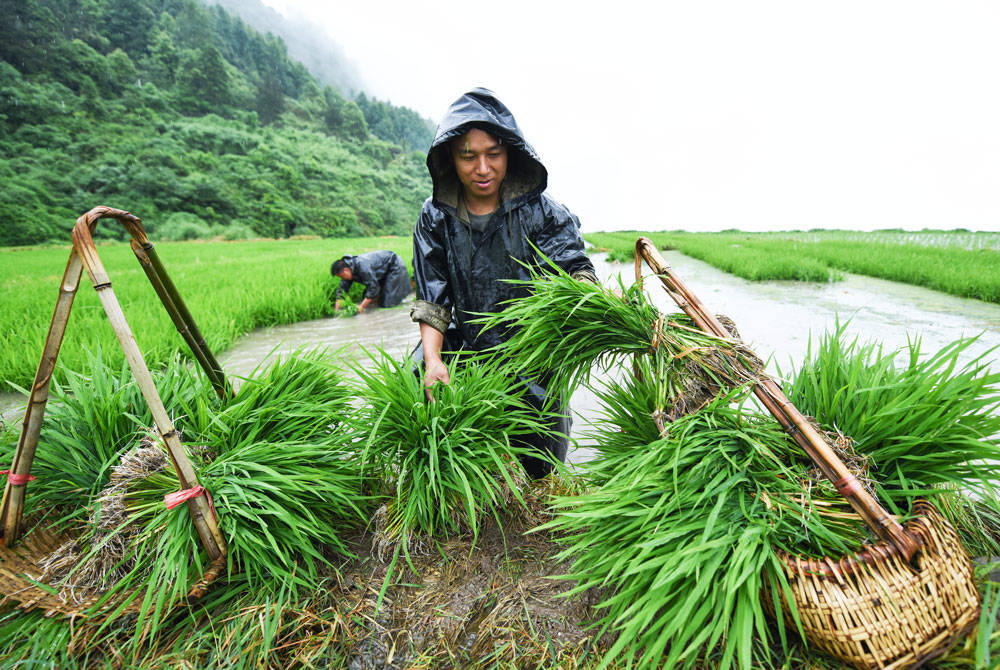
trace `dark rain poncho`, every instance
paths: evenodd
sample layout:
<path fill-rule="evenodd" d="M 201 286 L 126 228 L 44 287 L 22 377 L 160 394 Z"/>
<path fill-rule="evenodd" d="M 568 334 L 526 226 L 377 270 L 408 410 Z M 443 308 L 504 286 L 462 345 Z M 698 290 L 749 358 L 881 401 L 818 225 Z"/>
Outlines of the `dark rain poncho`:
<path fill-rule="evenodd" d="M 481 332 L 480 325 L 471 323 L 477 313 L 502 311 L 502 302 L 525 295 L 526 288 L 499 280 L 531 278 L 523 262 L 545 271 L 538 251 L 568 273 L 582 279 L 596 281 L 593 265 L 585 254 L 579 221 L 568 209 L 544 193 L 548 173 L 531 146 L 525 140 L 511 112 L 488 90 L 476 89 L 462 96 L 450 107 L 439 126 L 426 161 L 433 181 L 433 195 L 424 204 L 414 232 L 414 262 L 418 297 L 410 314 L 415 321 L 426 323 L 445 334 L 444 350 L 470 349 L 481 350 L 500 343 L 506 335 L 499 328 Z M 481 234 L 471 229 L 460 182 L 454 169 L 448 142 L 475 127 L 485 130 L 508 147 L 508 169 L 500 191 L 501 202 Z M 566 439 L 539 438 L 536 445 L 563 460 L 566 450 Z M 541 408 L 547 390 L 536 380 L 529 382 L 529 400 Z M 568 434 L 570 422 L 565 406 L 561 404 L 564 418 L 555 429 Z M 418 346 L 417 358 L 423 358 Z"/>
<path fill-rule="evenodd" d="M 380 250 L 353 256 L 344 256 L 344 260 L 351 269 L 353 280 L 341 280 L 334 295 L 339 298 L 342 292 L 347 293 L 355 281 L 362 283 L 365 287 L 363 297 L 374 300 L 378 297 L 378 305 L 382 307 L 390 307 L 400 304 L 410 291 L 411 287 L 407 270 L 404 261 L 394 252 L 386 250 Z"/>

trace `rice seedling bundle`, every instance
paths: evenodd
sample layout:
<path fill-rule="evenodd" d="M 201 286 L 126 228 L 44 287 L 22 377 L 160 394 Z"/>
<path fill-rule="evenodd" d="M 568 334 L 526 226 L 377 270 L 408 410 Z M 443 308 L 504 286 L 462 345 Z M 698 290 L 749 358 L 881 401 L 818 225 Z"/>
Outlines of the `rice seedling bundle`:
<path fill-rule="evenodd" d="M 371 471 L 378 474 L 388 486 L 388 498 L 379 532 L 386 543 L 409 550 L 428 537 L 441 537 L 466 531 L 478 533 L 480 518 L 485 514 L 496 516 L 510 504 L 522 504 L 518 483 L 524 476 L 518 459 L 533 453 L 518 443 L 518 437 L 546 431 L 546 418 L 524 401 L 513 377 L 494 362 L 482 359 L 454 360 L 449 364 L 450 385 L 435 384 L 433 402 L 426 400 L 423 383 L 408 361 L 397 361 L 380 351 L 369 368 L 358 368 L 365 413 L 361 418 L 370 431 L 364 446 L 364 460 Z"/>
<path fill-rule="evenodd" d="M 47 406 L 38 449 L 31 469 L 37 480 L 26 499 L 26 511 L 29 515 L 46 511 L 78 517 L 83 509 L 108 482 L 112 467 L 146 427 L 152 425 L 152 416 L 127 363 L 122 361 L 112 368 L 102 350 L 87 352 L 86 372 L 65 369 L 61 371 L 64 382 L 53 379 L 52 400 Z M 218 401 L 201 371 L 183 363 L 176 354 L 162 369 L 153 371 L 154 382 L 167 407 L 176 415 L 185 417 L 188 424 L 206 415 L 210 408 L 218 410 Z M 0 439 L 0 456 L 5 464 L 10 464 L 21 426 L 12 426 Z"/>
<path fill-rule="evenodd" d="M 739 374 L 719 375 L 731 367 L 723 364 L 703 377 L 716 381 L 720 399 L 675 413 L 663 428 L 655 420 L 663 395 L 650 380 L 663 370 L 677 373 L 676 389 L 687 370 L 656 365 L 657 350 L 646 345 L 651 335 L 641 327 L 649 317 L 639 295 L 625 291 L 625 299 L 559 277 L 532 282 L 532 293 L 490 320 L 518 330 L 503 352 L 516 365 L 550 364 L 564 357 L 572 371 L 563 375 L 568 384 L 587 379 L 586 358 L 601 359 L 605 370 L 631 352 L 648 351 L 620 381 L 613 377 L 596 389 L 605 407 L 606 425 L 593 434 L 600 457 L 581 470 L 592 489 L 583 496 L 555 499 L 558 516 L 544 527 L 562 533 L 566 557 L 575 561 L 568 578 L 578 580 L 578 588 L 607 587 L 598 630 L 618 633 L 617 641 L 602 661 L 604 667 L 620 653 L 644 666 L 718 663 L 720 667 L 780 664 L 787 651 L 782 612 L 799 625 L 781 557 L 793 554 L 817 556 L 849 554 L 870 537 L 865 526 L 776 423 L 741 401 L 746 392 Z M 956 373 L 955 346 L 930 359 L 929 368 L 893 379 L 900 404 L 888 403 L 884 424 L 864 423 L 903 436 L 893 458 L 892 447 L 880 447 L 862 430 L 855 450 L 848 440 L 841 446 L 878 481 L 886 464 L 895 472 L 888 480 L 901 506 L 917 496 L 935 492 L 962 497 L 962 485 L 985 491 L 990 466 L 976 459 L 1000 460 L 996 436 L 996 380 L 977 363 L 964 373 Z M 835 407 L 850 405 L 852 397 L 885 393 L 886 378 L 854 374 L 866 365 L 847 362 L 849 385 L 816 392 Z M 903 398 L 914 401 L 918 394 L 930 394 L 926 414 L 913 417 L 913 432 L 892 430 L 890 417 L 903 412 Z M 927 441 L 922 453 L 917 435 L 937 404 L 939 423 L 933 441 L 955 445 L 958 452 L 942 458 Z M 786 651 L 777 651 L 765 622 L 768 611 L 777 612 L 777 635 Z M 878 415 L 881 407 L 863 404 L 859 414 Z M 828 421 L 820 403 L 805 408 Z M 983 533 L 983 525 L 965 524 L 965 533 Z M 592 335 L 596 343 L 589 353 L 582 341 Z M 620 313 L 627 308 L 639 313 L 631 319 Z M 925 373 L 936 370 L 941 374 L 928 381 Z M 673 317 L 658 320 L 681 326 Z"/>
<path fill-rule="evenodd" d="M 591 283 L 577 281 L 553 264 L 550 275 L 518 282 L 530 287 L 530 297 L 506 303 L 503 311 L 480 319 L 484 328 L 508 329 L 510 336 L 498 349 L 497 353 L 510 361 L 512 367 L 528 377 L 550 376 L 555 387 L 566 393 L 589 380 L 594 370 L 609 370 L 627 356 L 636 357 L 633 373 L 651 387 L 648 414 L 654 415 L 658 425 L 702 404 L 723 386 L 733 386 L 753 380 L 763 365 L 744 347 L 697 330 L 689 317 L 682 314 L 663 315 L 652 305 L 640 286 L 625 287 L 619 280 L 619 296 Z"/>
<path fill-rule="evenodd" d="M 183 402 L 167 403 L 168 409 L 186 414 L 177 418 L 199 471 L 199 481 L 211 495 L 229 548 L 228 567 L 255 590 L 274 584 L 312 588 L 324 574 L 333 570 L 332 557 L 350 555 L 342 537 L 367 519 L 361 463 L 357 451 L 351 397 L 329 352 L 317 350 L 276 362 L 245 381 L 239 395 L 225 402 L 216 400 L 207 382 Z M 91 523 L 81 524 L 82 533 L 46 560 L 57 588 L 65 585 L 68 598 L 76 592 L 106 592 L 106 598 L 126 596 L 116 611 L 120 614 L 130 602 L 141 604 L 137 628 L 154 631 L 172 607 L 182 599 L 205 563 L 190 517 L 184 510 L 165 508 L 164 496 L 181 488 L 157 437 L 130 441 L 107 461 L 103 490 L 89 501 L 87 508 Z M 81 479 L 87 474 L 87 453 L 93 450 L 90 441 L 66 439 L 58 444 L 70 454 L 64 462 L 78 468 Z M 66 425 L 81 420 L 72 413 L 90 407 L 85 384 L 69 405 L 57 405 Z M 97 359 L 93 378 L 116 377 Z M 142 430 L 142 416 L 130 415 L 132 436 Z M 193 374 L 186 366 L 166 373 L 171 379 Z M 127 370 L 121 370 L 113 387 L 128 387 Z M 122 408 L 95 403 L 109 413 L 120 413 Z M 44 490 L 46 480 L 40 477 L 34 493 Z"/>

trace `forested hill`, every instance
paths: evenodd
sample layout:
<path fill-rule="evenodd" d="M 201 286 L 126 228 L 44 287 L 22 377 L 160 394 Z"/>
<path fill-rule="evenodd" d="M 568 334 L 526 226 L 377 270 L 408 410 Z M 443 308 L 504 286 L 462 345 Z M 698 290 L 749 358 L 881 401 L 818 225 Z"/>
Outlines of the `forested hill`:
<path fill-rule="evenodd" d="M 193 0 L 0 0 L 0 245 L 19 245 L 66 239 L 76 216 L 99 203 L 130 210 L 143 218 L 153 238 L 180 239 L 221 235 L 231 239 L 254 236 L 408 234 L 430 187 L 423 158 L 432 130 L 415 112 L 359 95 L 356 101 L 318 80 L 301 64 L 289 58 L 284 41 L 272 34 L 262 35 L 219 6 L 206 7 Z M 99 235 L 120 236 L 113 226 L 98 227 Z"/>

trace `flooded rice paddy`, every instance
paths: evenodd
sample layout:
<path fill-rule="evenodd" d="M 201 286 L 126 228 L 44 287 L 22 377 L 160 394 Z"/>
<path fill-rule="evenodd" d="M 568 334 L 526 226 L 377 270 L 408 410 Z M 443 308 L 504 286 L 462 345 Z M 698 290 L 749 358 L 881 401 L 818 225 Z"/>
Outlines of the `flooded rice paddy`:
<path fill-rule="evenodd" d="M 889 348 L 904 347 L 910 339 L 921 339 L 924 353 L 929 353 L 962 336 L 979 335 L 979 339 L 966 353 L 968 358 L 992 350 L 989 357 L 995 370 L 1000 358 L 1000 322 L 1000 305 L 953 297 L 927 289 L 849 274 L 843 281 L 823 284 L 780 281 L 750 282 L 725 273 L 674 251 L 663 255 L 689 287 L 712 312 L 725 314 L 735 321 L 744 340 L 766 361 L 771 372 L 788 371 L 802 362 L 810 340 L 833 328 L 837 320 L 849 320 L 848 333 L 864 340 L 876 339 Z M 394 356 L 404 356 L 416 346 L 420 333 L 410 320 L 407 304 L 397 308 L 378 309 L 349 318 L 331 318 L 261 329 L 244 336 L 234 347 L 218 356 L 228 376 L 246 376 L 269 357 L 286 354 L 300 347 L 343 347 L 344 354 L 363 363 L 366 349 L 381 347 Z M 575 415 L 573 437 L 581 438 L 599 413 L 593 394 L 581 389 L 570 401 Z M 631 264 L 608 263 L 602 253 L 594 257 L 599 276 L 607 284 L 615 284 L 620 273 L 628 285 L 635 275 Z M 25 398 L 18 394 L 0 394 L 0 410 L 8 424 L 20 420 Z M 647 280 L 647 288 L 661 310 L 676 311 L 673 305 L 654 280 Z M 569 454 L 572 461 L 586 460 L 590 451 L 583 448 Z"/>

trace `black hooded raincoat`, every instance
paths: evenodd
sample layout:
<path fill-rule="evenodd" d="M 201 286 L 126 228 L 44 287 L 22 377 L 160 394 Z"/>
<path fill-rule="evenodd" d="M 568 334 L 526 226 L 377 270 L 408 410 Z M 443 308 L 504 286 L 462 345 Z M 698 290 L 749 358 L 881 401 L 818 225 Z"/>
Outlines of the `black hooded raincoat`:
<path fill-rule="evenodd" d="M 579 221 L 567 208 L 544 193 L 547 183 L 547 171 L 532 147 L 527 143 L 510 110 L 488 90 L 479 88 L 464 95 L 451 105 L 439 126 L 426 160 L 433 183 L 433 195 L 424 204 L 414 232 L 414 263 L 418 296 L 410 314 L 415 321 L 426 323 L 445 334 L 444 350 L 472 349 L 481 350 L 500 343 L 506 336 L 499 328 L 482 332 L 478 324 L 469 323 L 478 313 L 502 310 L 504 301 L 523 296 L 527 289 L 500 280 L 530 278 L 529 271 L 521 262 L 545 271 L 539 252 L 568 273 L 580 279 L 596 281 L 593 266 L 584 251 Z M 481 234 L 472 229 L 448 143 L 474 128 L 485 130 L 508 147 L 508 168 L 500 189 L 500 205 Z M 562 460 L 566 451 L 566 439 L 541 438 L 536 445 Z M 544 403 L 546 393 L 543 383 L 529 380 L 529 400 L 540 407 Z M 564 418 L 555 429 L 568 434 L 570 421 L 563 405 Z M 418 346 L 417 358 L 423 357 Z"/>
<path fill-rule="evenodd" d="M 397 254 L 388 250 L 379 250 L 354 256 L 344 256 L 344 260 L 352 271 L 353 280 L 341 280 L 334 294 L 338 298 L 343 293 L 347 292 L 355 281 L 362 283 L 366 287 L 363 297 L 374 300 L 378 297 L 378 304 L 382 307 L 390 307 L 400 304 L 411 290 L 409 275 L 404 262 Z"/>

